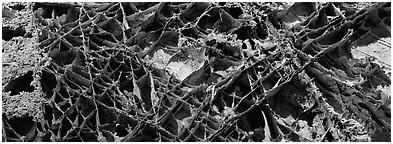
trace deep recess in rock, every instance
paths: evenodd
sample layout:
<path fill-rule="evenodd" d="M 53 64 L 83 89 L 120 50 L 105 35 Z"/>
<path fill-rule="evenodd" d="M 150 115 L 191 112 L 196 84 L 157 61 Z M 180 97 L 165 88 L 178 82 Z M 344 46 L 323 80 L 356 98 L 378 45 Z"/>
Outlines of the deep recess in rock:
<path fill-rule="evenodd" d="M 2 27 L 2 39 L 6 41 L 8 41 L 12 39 L 14 37 L 23 36 L 27 33 L 26 32 L 23 28 L 24 27 L 18 27 L 14 29 L 15 28 L 7 27 Z"/>
<path fill-rule="evenodd" d="M 33 71 L 28 71 L 27 73 L 22 76 L 16 78 L 12 80 L 4 87 L 4 91 L 6 92 L 11 91 L 11 96 L 14 95 L 18 94 L 23 91 L 28 92 L 33 92 L 35 88 L 34 86 L 31 86 L 31 82 L 34 80 L 33 75 Z"/>

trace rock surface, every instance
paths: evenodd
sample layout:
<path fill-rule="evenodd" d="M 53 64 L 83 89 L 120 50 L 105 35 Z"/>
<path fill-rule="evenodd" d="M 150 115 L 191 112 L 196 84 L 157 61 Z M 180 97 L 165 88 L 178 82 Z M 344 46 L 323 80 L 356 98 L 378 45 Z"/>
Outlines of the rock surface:
<path fill-rule="evenodd" d="M 249 141 L 386 141 L 391 141 L 391 68 L 390 64 L 391 38 L 391 3 L 279 3 L 216 3 L 200 2 L 194 3 L 170 2 L 154 3 L 126 2 L 38 3 L 3 3 L 2 53 L 2 100 L 3 141 L 99 141 L 104 142 L 123 141 L 226 141 L 230 142 Z"/>

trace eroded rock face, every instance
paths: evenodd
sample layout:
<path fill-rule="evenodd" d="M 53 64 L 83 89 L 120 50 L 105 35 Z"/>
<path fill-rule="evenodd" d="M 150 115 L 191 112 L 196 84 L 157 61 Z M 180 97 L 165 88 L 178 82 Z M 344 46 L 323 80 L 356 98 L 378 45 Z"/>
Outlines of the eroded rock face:
<path fill-rule="evenodd" d="M 375 3 L 364 9 L 349 7 L 347 3 L 234 3 L 121 3 L 32 3 L 29 8 L 33 11 L 33 24 L 37 35 L 35 48 L 45 55 L 39 64 L 33 65 L 34 69 L 17 78 L 10 79 L 3 87 L 3 104 L 11 104 L 14 97 L 26 93 L 33 93 L 44 100 L 35 102 L 42 108 L 34 110 L 43 116 L 37 116 L 28 112 L 20 116 L 9 114 L 15 111 L 3 111 L 3 141 L 10 141 L 390 141 L 390 95 L 385 89 L 390 88 L 390 65 L 368 57 L 353 56 L 354 51 L 363 51 L 368 48 L 357 48 L 374 42 L 390 45 L 383 37 L 390 37 L 390 3 Z M 20 34 L 7 31 L 7 41 L 14 41 Z M 11 20 L 15 16 L 7 9 L 7 18 Z M 26 75 L 32 80 L 26 80 L 20 80 Z M 18 123 L 23 123 L 27 126 L 23 129 Z M 23 83 L 23 87 L 17 87 L 18 83 Z"/>

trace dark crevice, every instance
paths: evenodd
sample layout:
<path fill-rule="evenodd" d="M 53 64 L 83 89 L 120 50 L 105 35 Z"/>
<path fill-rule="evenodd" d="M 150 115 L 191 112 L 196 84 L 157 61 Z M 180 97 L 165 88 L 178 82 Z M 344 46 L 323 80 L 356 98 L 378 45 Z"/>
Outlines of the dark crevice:
<path fill-rule="evenodd" d="M 63 15 L 63 14 L 67 14 L 69 8 L 73 6 L 72 5 L 63 3 L 35 3 L 33 9 L 35 11 L 39 9 L 39 8 L 43 9 L 43 11 L 41 15 L 44 18 L 52 18 L 52 16 L 59 17 Z"/>
<path fill-rule="evenodd" d="M 10 9 L 11 7 L 11 9 L 19 11 L 25 8 L 25 6 L 21 4 L 16 4 L 12 6 L 9 6 Z"/>
<path fill-rule="evenodd" d="M 126 136 L 129 132 L 128 132 L 124 126 L 121 125 L 117 126 L 115 132 L 116 130 L 117 136 L 122 137 Z"/>
<path fill-rule="evenodd" d="M 327 132 L 324 138 L 325 143 L 326 141 L 329 142 L 333 142 L 334 140 L 334 138 L 331 132 L 329 132 L 331 131 Z"/>
<path fill-rule="evenodd" d="M 247 121 L 253 129 L 262 128 L 264 128 L 265 124 L 264 122 L 263 124 L 264 118 L 263 120 L 264 115 L 262 114 L 262 110 L 258 107 L 250 111 L 251 112 L 246 113 L 246 119 Z"/>
<path fill-rule="evenodd" d="M 26 136 L 33 127 L 34 125 L 33 117 L 20 117 L 22 118 L 16 117 L 14 117 L 9 120 L 8 119 L 8 123 L 12 128 L 15 132 L 22 136 Z"/>
<path fill-rule="evenodd" d="M 317 116 L 318 113 L 313 111 L 318 105 L 316 103 L 313 107 L 308 110 L 301 114 L 300 113 L 299 119 L 307 121 L 307 124 L 310 126 L 312 126 L 314 117 Z"/>
<path fill-rule="evenodd" d="M 30 85 L 33 80 L 34 80 L 33 76 L 33 72 L 32 71 L 28 71 L 26 74 L 15 79 L 10 81 L 6 87 L 5 85 L 4 91 L 7 92 L 11 91 L 11 96 L 14 95 L 18 94 L 23 91 L 28 92 L 33 92 L 35 88 L 35 87 Z"/>
<path fill-rule="evenodd" d="M 14 37 L 23 36 L 27 33 L 26 32 L 23 28 L 23 27 L 12 28 L 10 27 L 2 27 L 2 38 L 3 40 L 8 41 L 12 39 Z"/>
<path fill-rule="evenodd" d="M 42 76 L 40 80 L 43 92 L 48 96 L 46 97 L 51 97 L 53 94 L 53 90 L 56 86 L 57 85 L 57 81 L 55 75 L 52 73 L 45 70 L 42 71 Z"/>

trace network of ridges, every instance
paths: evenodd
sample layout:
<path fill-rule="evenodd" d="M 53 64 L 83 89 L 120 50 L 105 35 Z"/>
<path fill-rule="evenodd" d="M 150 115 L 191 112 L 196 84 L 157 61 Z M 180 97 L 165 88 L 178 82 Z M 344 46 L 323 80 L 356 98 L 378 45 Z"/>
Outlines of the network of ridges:
<path fill-rule="evenodd" d="M 121 8 L 129 3 L 118 3 L 94 9 L 87 7 L 69 7 L 65 16 L 60 18 L 49 24 L 45 22 L 46 13 L 50 12 L 50 6 L 46 7 L 42 14 L 37 14 L 37 21 L 45 27 L 40 37 L 41 47 L 48 50 L 48 56 L 52 59 L 48 65 L 43 70 L 42 88 L 50 101 L 45 107 L 45 119 L 46 123 L 42 126 L 45 133 L 41 140 L 45 141 L 114 141 L 116 138 L 128 135 L 133 131 L 136 133 L 139 129 L 144 127 L 144 121 L 148 121 L 154 115 L 153 111 L 158 108 L 152 100 L 155 95 L 154 89 L 161 86 L 154 86 L 153 75 L 154 72 L 143 66 L 135 55 L 134 50 L 121 44 L 125 35 L 122 23 L 125 16 Z M 54 14 L 58 7 L 54 7 Z M 37 13 L 41 13 L 39 9 Z"/>
<path fill-rule="evenodd" d="M 348 65 L 339 59 L 348 55 L 345 41 L 354 37 L 350 30 L 359 26 L 352 22 L 359 14 L 345 19 L 339 15 L 336 20 L 329 22 L 324 19 L 332 4 L 325 5 L 312 14 L 303 25 L 308 28 L 298 34 L 304 34 L 308 37 L 296 36 L 294 48 L 288 39 L 283 38 L 275 29 L 279 29 L 276 25 L 259 17 L 252 19 L 257 25 L 248 25 L 238 19 L 243 10 L 237 6 L 233 7 L 220 6 L 207 3 L 175 4 L 167 3 L 136 3 L 68 4 L 60 5 L 49 3 L 37 3 L 36 19 L 38 25 L 43 27 L 39 39 L 40 47 L 46 50 L 51 60 L 42 69 L 42 89 L 49 102 L 44 105 L 45 120 L 35 124 L 39 132 L 36 141 L 222 141 L 279 141 L 288 136 L 294 141 L 311 140 L 296 132 L 296 123 L 289 126 L 280 120 L 289 114 L 284 112 L 279 107 L 288 103 L 292 104 L 294 117 L 311 122 L 320 115 L 328 125 L 320 129 L 330 136 L 316 135 L 323 138 L 317 140 L 331 139 L 332 127 L 343 125 L 341 118 L 335 113 L 346 114 L 344 118 L 353 118 L 371 122 L 370 130 L 377 125 L 382 125 L 382 133 L 389 125 L 384 110 L 377 110 L 353 87 L 342 83 L 333 76 L 329 76 L 329 69 L 338 69 L 348 72 Z M 208 62 L 188 79 L 179 81 L 162 70 L 145 63 L 142 57 L 154 55 L 158 49 L 167 49 L 178 46 L 178 37 L 184 37 L 196 39 L 208 34 L 212 28 L 220 33 L 228 33 L 237 34 L 239 39 L 244 42 L 241 48 L 233 46 L 227 42 L 211 41 L 206 42 L 209 57 L 215 57 L 217 61 L 211 66 Z M 243 60 L 245 64 L 219 81 L 212 72 L 234 66 Z M 355 107 L 348 107 L 352 111 L 343 113 L 344 103 L 349 101 L 339 94 L 348 92 L 355 101 Z M 266 38 L 276 36 L 280 43 L 272 46 L 260 46 Z M 357 112 L 356 108 L 363 109 L 365 106 L 370 114 Z M 296 88 L 300 90 L 291 95 L 287 92 Z M 255 53 L 248 54 L 242 49 L 255 50 Z M 332 35 L 338 35 L 337 39 L 331 39 Z M 317 38 L 308 42 L 308 38 Z M 386 121 L 377 121 L 384 118 Z M 307 96 L 301 95 L 308 92 Z"/>
<path fill-rule="evenodd" d="M 88 141 L 80 129 L 89 128 L 92 136 L 92 140 L 105 138 L 111 140 L 111 136 L 116 132 L 113 126 L 120 123 L 110 123 L 113 119 L 105 121 L 105 117 L 115 117 L 112 111 L 107 113 L 99 111 L 107 111 L 108 107 L 133 113 L 144 115 L 139 121 L 157 120 L 147 125 L 161 125 L 167 132 L 162 133 L 164 141 L 167 134 L 172 140 L 179 136 L 181 141 L 200 141 L 210 136 L 215 140 L 216 135 L 222 133 L 213 130 L 219 128 L 227 132 L 228 126 L 209 125 L 213 131 L 206 130 L 206 126 L 201 130 L 202 124 L 191 124 L 187 129 L 172 129 L 176 123 L 174 119 L 181 120 L 185 117 L 179 116 L 178 107 L 190 107 L 188 103 L 180 102 L 179 97 L 172 98 L 173 105 L 167 107 L 163 104 L 156 108 L 151 108 L 163 100 L 152 101 L 147 95 L 155 95 L 151 88 L 160 87 L 152 84 L 153 79 L 151 73 L 146 71 L 132 53 L 126 53 L 127 49 L 117 45 L 122 39 L 122 29 L 113 30 L 108 27 L 121 27 L 117 18 L 122 16 L 108 17 L 104 14 L 77 8 L 69 8 L 67 16 L 80 10 L 79 19 L 66 18 L 53 26 L 49 26 L 43 30 L 43 36 L 40 37 L 41 47 L 48 50 L 48 55 L 52 58 L 52 62 L 43 71 L 44 78 L 42 82 L 44 91 L 52 101 L 46 108 L 47 118 L 63 122 L 49 131 L 44 137 L 51 137 L 51 133 L 58 137 L 53 141 L 74 140 Z M 265 60 L 265 73 L 261 75 L 268 74 L 266 83 L 268 92 L 274 85 L 278 85 L 277 81 L 269 82 L 270 79 L 278 80 L 280 73 L 269 74 L 267 68 L 280 68 L 278 63 L 272 59 L 281 57 L 272 57 L 270 62 Z M 218 102 L 215 98 L 209 105 L 203 104 L 193 115 L 201 113 L 202 108 L 208 111 Z M 73 109 L 72 107 L 78 107 L 78 100 L 83 102 L 88 101 L 85 105 L 94 106 L 85 112 L 85 108 Z M 209 12 L 211 16 L 219 18 L 221 12 L 220 8 L 212 8 Z M 198 21 L 199 25 L 204 29 L 210 28 L 210 26 Z M 187 22 L 187 11 L 179 16 Z M 215 115 L 224 109 L 222 105 L 218 104 L 218 110 Z M 218 43 L 225 50 L 231 47 L 224 44 Z M 206 3 L 196 3 L 193 5 L 206 7 Z M 146 112 L 155 110 L 159 111 L 158 115 Z M 197 120 L 199 116 L 192 116 L 191 121 Z M 198 120 L 205 123 L 211 123 L 211 120 Z M 129 141 L 139 137 L 130 135 Z M 56 124 L 49 123 L 47 127 L 51 127 Z M 223 32 L 233 28 L 218 30 Z M 71 127 L 71 123 L 81 123 Z M 79 111 L 84 114 L 78 118 Z M 133 88 L 135 83 L 140 89 Z M 103 128 L 112 126 L 112 130 Z M 53 32 L 53 27 L 60 29 Z M 147 27 L 140 27 L 148 32 Z M 229 50 L 226 54 L 234 55 Z M 160 7 L 164 7 L 168 4 L 161 4 Z M 139 43 L 140 48 L 146 46 Z M 192 136 L 196 130 L 200 132 Z M 60 82 L 55 87 L 56 80 Z M 252 92 L 254 98 L 258 95 Z M 238 100 L 232 103 L 242 103 Z M 228 141 L 235 141 L 235 139 L 228 139 Z M 241 107 L 250 107 L 250 104 Z M 158 43 L 164 46 L 160 41 L 161 36 Z M 163 95 L 157 98 L 165 98 Z M 191 116 L 190 112 L 185 116 Z M 177 95 L 172 93 L 172 97 Z M 191 101 L 195 104 L 199 102 Z M 125 127 L 123 123 L 120 127 Z M 118 136 L 126 136 L 122 134 Z"/>
<path fill-rule="evenodd" d="M 322 94 L 328 104 L 339 114 L 338 118 L 349 120 L 353 119 L 361 123 L 369 123 L 363 127 L 356 128 L 357 134 L 364 135 L 369 135 L 373 141 L 390 141 L 390 135 L 385 135 L 385 133 L 390 133 L 390 110 L 384 105 L 374 100 L 381 99 L 377 91 L 368 89 L 369 86 L 375 87 L 378 85 L 383 86 L 390 85 L 390 78 L 381 68 L 382 66 L 370 61 L 364 61 L 353 58 L 352 53 L 353 49 L 357 46 L 362 46 L 367 45 L 381 38 L 390 37 L 390 11 L 384 11 L 392 6 L 388 3 L 379 3 L 370 8 L 361 10 L 356 12 L 345 6 L 338 4 L 328 3 L 309 16 L 300 26 L 307 29 L 298 29 L 295 35 L 296 39 L 294 45 L 298 49 L 308 55 L 300 55 L 300 59 L 305 60 L 310 62 L 305 71 L 306 76 L 314 79 L 315 86 L 318 88 L 317 92 Z M 318 112 L 322 109 L 315 107 L 304 107 L 304 105 L 290 102 L 293 95 L 282 91 L 271 104 L 275 112 L 283 118 L 288 117 L 288 112 L 301 119 L 315 121 L 311 119 L 319 116 Z M 357 141 L 355 138 L 348 136 L 356 132 L 340 131 L 340 135 L 346 136 L 339 136 L 332 131 L 328 131 L 329 127 L 324 127 L 321 129 L 327 129 L 330 139 L 340 138 L 349 141 Z M 337 121 L 335 117 L 332 121 L 324 118 L 324 123 L 333 123 L 348 128 L 347 121 Z M 296 116 L 297 110 L 294 109 L 299 106 L 310 109 L 305 113 L 301 113 Z M 347 81 L 358 77 L 364 78 L 363 82 L 352 84 Z M 345 9 L 347 13 L 344 15 L 334 12 L 335 6 Z M 290 104 L 293 109 L 281 110 L 282 105 L 287 105 Z M 293 87 L 300 88 L 295 80 L 287 87 Z M 301 9 L 309 6 L 299 3 L 296 7 Z M 327 16 L 339 16 L 329 20 Z M 277 101 L 289 101 L 284 103 L 277 103 Z M 302 93 L 301 89 L 293 93 Z M 319 107 L 322 103 L 316 103 Z M 368 140 L 363 138 L 364 142 Z M 308 91 L 307 89 L 302 91 Z"/>

